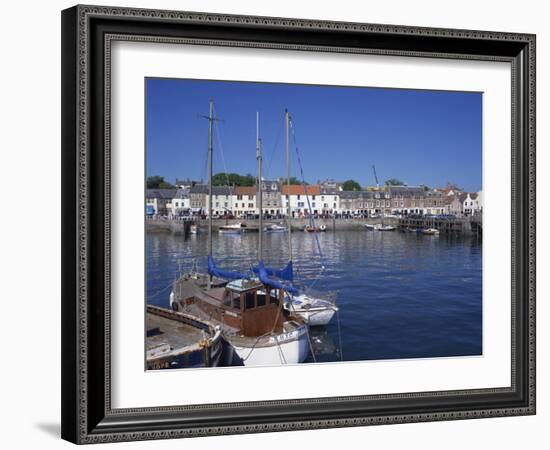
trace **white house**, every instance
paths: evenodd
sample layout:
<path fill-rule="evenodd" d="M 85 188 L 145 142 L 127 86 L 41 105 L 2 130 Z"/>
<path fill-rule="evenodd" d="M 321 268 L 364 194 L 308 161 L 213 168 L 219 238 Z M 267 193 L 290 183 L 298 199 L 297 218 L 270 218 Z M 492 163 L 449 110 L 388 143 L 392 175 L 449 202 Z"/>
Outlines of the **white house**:
<path fill-rule="evenodd" d="M 288 205 L 287 198 L 289 194 L 291 213 L 291 217 L 299 217 L 309 215 L 310 207 L 313 214 L 320 214 L 322 207 L 321 195 L 319 185 L 289 185 L 283 185 L 281 190 L 282 202 L 282 213 L 287 216 L 287 209 Z"/>
<path fill-rule="evenodd" d="M 212 209 L 213 215 L 222 215 L 232 213 L 233 204 L 232 203 L 232 196 L 233 188 L 230 186 L 212 186 Z M 207 215 L 209 210 L 209 189 L 208 185 L 195 185 L 190 190 L 190 206 L 194 213 L 200 211 L 200 212 Z"/>
<path fill-rule="evenodd" d="M 340 212 L 340 192 L 337 186 L 321 185 L 320 188 L 319 206 L 320 214 L 327 214 L 332 215 Z"/>
<path fill-rule="evenodd" d="M 474 193 L 467 193 L 465 198 L 463 201 L 463 209 L 464 215 L 469 216 L 480 214 L 482 210 L 482 191 Z"/>
<path fill-rule="evenodd" d="M 248 215 L 252 215 L 257 214 L 256 201 L 256 186 L 238 186 L 233 189 L 232 196 L 232 203 L 233 207 L 232 210 L 233 214 L 237 217 L 245 217 Z"/>
<path fill-rule="evenodd" d="M 167 215 L 172 213 L 172 200 L 176 193 L 176 189 L 147 189 L 146 194 L 146 206 L 153 209 L 154 214 L 159 215 Z"/>
<path fill-rule="evenodd" d="M 190 213 L 191 207 L 191 203 L 188 188 L 178 188 L 174 196 L 171 201 L 171 211 L 172 215 L 177 216 L 184 215 Z"/>
<path fill-rule="evenodd" d="M 232 214 L 233 208 L 232 198 L 233 188 L 230 186 L 213 186 L 212 191 L 212 210 L 213 216 L 219 216 L 227 214 Z M 206 211 L 208 214 L 209 208 L 209 198 L 206 194 Z"/>

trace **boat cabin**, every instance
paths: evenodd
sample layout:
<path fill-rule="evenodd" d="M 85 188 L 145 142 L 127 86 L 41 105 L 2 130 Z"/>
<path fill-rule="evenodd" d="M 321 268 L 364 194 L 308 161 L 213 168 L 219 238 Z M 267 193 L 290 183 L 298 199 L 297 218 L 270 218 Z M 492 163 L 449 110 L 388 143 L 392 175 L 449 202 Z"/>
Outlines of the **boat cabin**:
<path fill-rule="evenodd" d="M 260 336 L 274 332 L 281 332 L 288 314 L 283 307 L 284 292 L 279 289 L 267 289 L 259 280 L 249 279 L 239 279 L 229 282 L 225 287 L 211 289 L 205 293 L 206 295 L 195 296 L 189 300 L 215 321 L 222 322 L 227 327 L 232 328 L 235 333 L 244 336 Z"/>

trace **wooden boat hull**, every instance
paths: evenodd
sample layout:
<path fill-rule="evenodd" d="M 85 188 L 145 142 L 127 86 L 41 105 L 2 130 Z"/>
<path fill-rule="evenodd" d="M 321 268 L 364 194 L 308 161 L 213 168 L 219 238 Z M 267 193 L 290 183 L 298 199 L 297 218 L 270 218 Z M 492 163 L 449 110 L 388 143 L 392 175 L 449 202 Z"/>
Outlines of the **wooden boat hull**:
<path fill-rule="evenodd" d="M 147 305 L 147 322 L 148 326 L 147 339 L 146 366 L 148 370 L 211 367 L 220 366 L 223 347 L 221 328 L 214 325 L 195 316 L 151 305 Z"/>

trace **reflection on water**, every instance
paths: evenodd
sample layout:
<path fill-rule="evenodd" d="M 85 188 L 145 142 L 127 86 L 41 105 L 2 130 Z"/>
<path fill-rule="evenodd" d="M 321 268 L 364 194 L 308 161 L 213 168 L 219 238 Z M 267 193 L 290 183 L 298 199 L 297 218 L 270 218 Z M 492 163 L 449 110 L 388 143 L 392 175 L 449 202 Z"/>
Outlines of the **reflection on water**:
<path fill-rule="evenodd" d="M 311 339 L 318 361 L 340 360 L 339 348 L 341 338 L 343 360 L 361 360 L 470 355 L 481 355 L 482 329 L 482 258 L 481 243 L 474 239 L 462 239 L 392 232 L 338 231 L 318 234 L 326 267 L 320 278 L 321 268 L 314 234 L 299 232 L 293 233 L 292 242 L 297 283 L 305 288 L 314 284 L 316 290 L 338 291 L 337 302 L 340 308 L 339 316 L 325 328 L 311 331 Z M 171 283 L 180 271 L 191 269 L 195 263 L 202 271 L 206 266 L 206 234 L 183 236 L 158 233 L 147 234 L 146 246 L 148 302 L 167 307 Z M 225 269 L 246 270 L 257 261 L 257 233 L 238 235 L 214 235 L 213 247 L 217 265 Z M 287 261 L 287 236 L 284 232 L 264 235 L 264 260 L 271 266 L 283 266 Z M 338 334 L 338 318 L 342 335 Z"/>

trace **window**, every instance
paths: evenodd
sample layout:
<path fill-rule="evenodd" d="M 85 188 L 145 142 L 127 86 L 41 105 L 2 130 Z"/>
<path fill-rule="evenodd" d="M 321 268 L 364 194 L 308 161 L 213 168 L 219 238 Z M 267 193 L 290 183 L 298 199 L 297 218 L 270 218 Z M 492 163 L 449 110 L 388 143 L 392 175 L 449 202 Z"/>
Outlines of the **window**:
<path fill-rule="evenodd" d="M 301 198 L 301 196 L 299 195 L 297 195 L 297 200 L 300 200 Z"/>
<path fill-rule="evenodd" d="M 237 200 L 242 200 L 242 197 L 244 196 L 240 195 L 237 195 Z"/>

